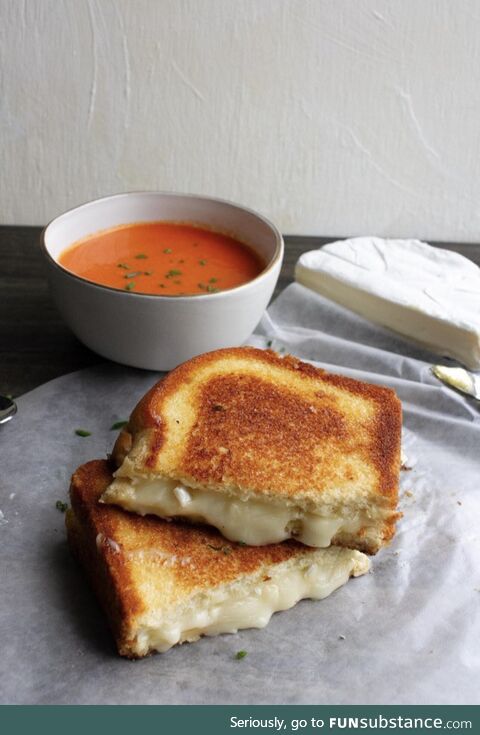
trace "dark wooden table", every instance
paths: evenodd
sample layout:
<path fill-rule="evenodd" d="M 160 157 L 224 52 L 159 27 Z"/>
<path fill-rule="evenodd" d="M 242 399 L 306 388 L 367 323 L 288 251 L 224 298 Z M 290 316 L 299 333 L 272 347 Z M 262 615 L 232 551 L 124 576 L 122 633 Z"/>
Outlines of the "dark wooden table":
<path fill-rule="evenodd" d="M 17 396 L 63 374 L 100 362 L 101 358 L 86 348 L 76 339 L 63 322 L 49 294 L 45 271 L 38 244 L 41 228 L 20 226 L 0 226 L 0 394 Z M 274 297 L 292 280 L 295 262 L 302 252 L 316 248 L 336 238 L 305 237 L 287 236 L 285 260 Z M 440 247 L 454 249 L 480 265 L 480 245 L 470 244 L 435 243 Z"/>

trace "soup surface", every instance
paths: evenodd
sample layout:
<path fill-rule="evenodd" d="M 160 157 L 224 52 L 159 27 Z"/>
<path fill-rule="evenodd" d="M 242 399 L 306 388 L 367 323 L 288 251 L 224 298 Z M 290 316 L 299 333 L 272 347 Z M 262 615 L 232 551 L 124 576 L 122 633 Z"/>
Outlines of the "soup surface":
<path fill-rule="evenodd" d="M 64 251 L 59 258 L 59 263 L 73 273 L 95 283 L 131 292 L 165 295 L 208 294 L 231 288 L 252 280 L 264 269 L 265 265 L 257 255 L 246 245 L 227 235 L 193 225 L 167 222 L 150 222 L 125 225 L 95 233 L 75 243 Z"/>

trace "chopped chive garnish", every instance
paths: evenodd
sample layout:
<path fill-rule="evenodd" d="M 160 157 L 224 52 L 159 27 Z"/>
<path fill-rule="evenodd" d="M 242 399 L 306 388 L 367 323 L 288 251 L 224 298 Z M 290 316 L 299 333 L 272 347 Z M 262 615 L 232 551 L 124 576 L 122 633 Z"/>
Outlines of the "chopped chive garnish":
<path fill-rule="evenodd" d="M 128 264 L 122 263 L 117 264 L 117 267 L 120 268 L 128 270 L 130 268 Z"/>
<path fill-rule="evenodd" d="M 219 291 L 219 289 L 215 287 L 208 285 L 206 289 L 208 293 L 215 293 Z"/>
<path fill-rule="evenodd" d="M 134 256 L 137 259 L 147 259 L 148 256 L 147 255 L 143 253 L 140 253 Z"/>
<path fill-rule="evenodd" d="M 198 261 L 201 266 L 205 266 L 207 263 L 208 262 L 204 259 L 202 259 Z"/>
<path fill-rule="evenodd" d="M 218 279 L 213 277 L 209 279 L 209 283 L 214 283 L 218 282 Z"/>
<path fill-rule="evenodd" d="M 115 422 L 110 428 L 110 430 L 117 430 L 122 428 L 128 424 L 128 420 L 122 420 Z"/>
<path fill-rule="evenodd" d="M 182 275 L 182 272 L 179 270 L 175 269 L 171 269 L 165 276 L 166 278 L 170 278 Z"/>
<path fill-rule="evenodd" d="M 80 437 L 86 437 L 91 436 L 91 432 L 81 429 L 76 429 L 75 432 L 76 435 Z"/>
<path fill-rule="evenodd" d="M 238 660 L 244 659 L 248 654 L 249 653 L 245 650 L 239 650 L 235 655 L 235 659 Z"/>
<path fill-rule="evenodd" d="M 273 342 L 272 340 L 268 340 L 267 343 L 267 348 L 270 348 L 272 346 Z"/>
<path fill-rule="evenodd" d="M 143 274 L 142 273 L 141 271 L 136 271 L 138 272 L 132 272 L 124 275 L 124 278 L 127 279 L 133 278 L 138 276 Z"/>
<path fill-rule="evenodd" d="M 246 542 L 242 541 L 238 541 L 237 544 L 240 546 L 245 546 L 247 545 Z"/>
<path fill-rule="evenodd" d="M 56 509 L 63 513 L 68 509 L 68 504 L 60 500 L 57 500 L 55 504 Z"/>
<path fill-rule="evenodd" d="M 163 251 L 163 252 L 168 254 L 173 252 L 171 248 L 165 248 Z"/>
<path fill-rule="evenodd" d="M 125 290 L 126 290 L 130 291 L 135 288 L 135 283 L 132 281 L 130 281 L 127 285 L 126 283 Z"/>

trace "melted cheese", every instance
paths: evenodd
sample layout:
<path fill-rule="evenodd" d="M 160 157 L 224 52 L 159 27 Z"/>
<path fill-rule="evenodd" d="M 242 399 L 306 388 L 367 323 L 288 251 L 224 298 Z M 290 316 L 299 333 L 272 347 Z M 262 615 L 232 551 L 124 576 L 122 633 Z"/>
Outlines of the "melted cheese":
<path fill-rule="evenodd" d="M 352 573 L 356 576 L 367 572 L 369 568 L 368 558 L 360 552 L 344 548 L 335 548 L 317 552 L 313 560 L 303 560 L 297 565 L 279 565 L 279 569 L 268 569 L 268 576 L 230 587 L 225 587 L 193 600 L 189 608 L 166 619 L 149 620 L 137 633 L 138 653 L 142 655 L 151 650 L 165 651 L 177 643 L 197 640 L 201 635 L 212 636 L 224 633 L 236 633 L 239 629 L 265 627 L 275 612 L 290 608 L 303 598 L 322 599 L 347 582 Z"/>
<path fill-rule="evenodd" d="M 317 514 L 306 512 L 299 508 L 277 505 L 271 502 L 252 499 L 244 500 L 214 491 L 193 489 L 166 478 L 151 480 L 117 478 L 112 489 L 107 492 L 105 499 L 142 515 L 153 514 L 163 517 L 184 517 L 196 522 L 202 522 L 215 526 L 228 540 L 244 542 L 249 545 L 262 545 L 280 542 L 292 537 L 309 546 L 324 548 L 329 546 L 333 537 L 340 531 L 355 532 L 365 525 L 373 523 L 364 515 L 359 515 L 355 518 L 347 520 L 339 517 L 323 517 Z"/>

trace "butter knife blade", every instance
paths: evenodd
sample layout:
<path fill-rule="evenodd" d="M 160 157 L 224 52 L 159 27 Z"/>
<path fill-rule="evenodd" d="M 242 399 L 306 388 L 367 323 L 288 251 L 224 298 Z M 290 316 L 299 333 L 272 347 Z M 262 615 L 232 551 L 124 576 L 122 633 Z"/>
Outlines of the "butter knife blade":
<path fill-rule="evenodd" d="M 432 373 L 440 380 L 448 386 L 456 389 L 479 400 L 480 400 L 480 377 L 462 368 L 453 368 L 440 365 L 436 365 L 432 367 Z"/>

